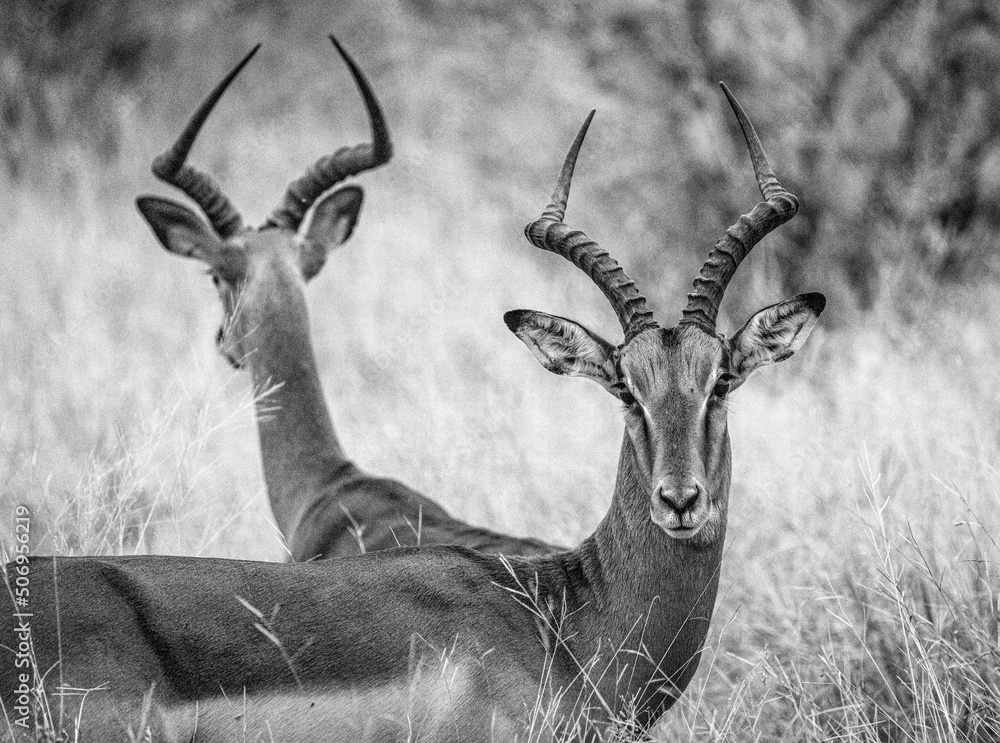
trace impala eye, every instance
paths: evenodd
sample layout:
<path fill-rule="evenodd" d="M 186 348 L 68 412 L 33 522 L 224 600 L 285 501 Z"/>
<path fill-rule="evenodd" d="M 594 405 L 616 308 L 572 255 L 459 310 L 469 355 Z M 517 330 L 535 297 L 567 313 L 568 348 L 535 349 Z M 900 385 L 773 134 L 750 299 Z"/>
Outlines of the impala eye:
<path fill-rule="evenodd" d="M 735 380 L 734 376 L 728 373 L 722 373 L 718 379 L 713 389 L 713 395 L 718 398 L 725 398 L 730 391 L 732 384 Z"/>
<path fill-rule="evenodd" d="M 630 407 L 635 404 L 636 400 L 632 393 L 628 389 L 624 382 L 620 381 L 613 385 L 612 390 L 613 392 L 625 405 Z"/>

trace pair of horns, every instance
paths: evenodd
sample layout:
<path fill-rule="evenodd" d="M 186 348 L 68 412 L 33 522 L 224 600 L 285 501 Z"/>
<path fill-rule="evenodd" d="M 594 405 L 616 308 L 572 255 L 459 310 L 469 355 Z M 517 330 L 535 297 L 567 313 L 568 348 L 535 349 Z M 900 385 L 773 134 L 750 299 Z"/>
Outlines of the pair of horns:
<path fill-rule="evenodd" d="M 392 148 L 387 125 L 376 97 L 366 77 L 333 35 L 330 40 L 348 67 L 363 98 L 371 124 L 373 142 L 342 148 L 321 158 L 302 176 L 289 185 L 280 204 L 271 214 L 262 227 L 279 227 L 296 231 L 308 210 L 320 195 L 344 179 L 384 164 L 391 158 Z M 202 126 L 219 100 L 232 82 L 260 48 L 259 43 L 246 56 L 213 90 L 194 113 L 174 145 L 154 160 L 152 170 L 156 177 L 180 189 L 198 204 L 219 236 L 226 239 L 243 229 L 242 217 L 212 178 L 185 162 Z"/>
<path fill-rule="evenodd" d="M 767 234 L 794 216 L 798 208 L 798 200 L 779 183 L 770 166 L 752 124 L 739 103 L 724 83 L 720 84 L 739 122 L 747 144 L 759 188 L 764 198 L 749 213 L 742 215 L 716 244 L 696 278 L 680 323 L 699 326 L 714 335 L 719 307 L 728 283 L 750 250 Z M 646 329 L 658 327 L 644 298 L 616 261 L 594 241 L 580 231 L 571 229 L 563 221 L 576 159 L 594 114 L 593 110 L 584 123 L 568 153 L 550 203 L 540 218 L 526 225 L 525 236 L 535 246 L 562 256 L 587 273 L 609 300 L 623 328 L 626 343 Z"/>
<path fill-rule="evenodd" d="M 682 315 L 681 324 L 697 325 L 713 334 L 723 294 L 737 268 L 758 241 L 795 215 L 799 201 L 775 178 L 751 121 L 725 84 L 720 84 L 739 122 L 747 144 L 758 185 L 764 199 L 729 228 L 710 253 L 697 278 Z M 595 112 L 591 111 L 569 150 L 551 200 L 541 217 L 526 226 L 525 235 L 534 246 L 563 256 L 590 276 L 607 298 L 621 323 L 627 342 L 646 329 L 658 327 L 641 293 L 616 261 L 593 240 L 563 222 L 577 156 Z M 351 72 L 363 98 L 372 127 L 372 142 L 340 149 L 319 159 L 305 174 L 290 184 L 280 204 L 262 226 L 297 230 L 309 208 L 322 193 L 348 177 L 385 164 L 391 158 L 392 146 L 384 116 L 365 75 L 332 34 L 330 39 Z M 153 161 L 153 175 L 183 191 L 201 207 L 215 230 L 224 239 L 244 228 L 238 212 L 213 179 L 185 162 L 203 123 L 234 79 L 260 48 L 259 43 L 216 87 L 200 105 L 173 146 Z"/>

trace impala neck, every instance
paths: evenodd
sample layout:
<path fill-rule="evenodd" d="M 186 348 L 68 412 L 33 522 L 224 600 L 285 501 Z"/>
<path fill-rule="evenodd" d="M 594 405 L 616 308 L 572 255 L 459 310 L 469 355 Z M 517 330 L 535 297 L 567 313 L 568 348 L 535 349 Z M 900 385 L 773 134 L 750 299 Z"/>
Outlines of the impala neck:
<path fill-rule="evenodd" d="M 275 272 L 264 286 L 246 286 L 241 299 L 248 331 L 249 365 L 256 394 L 273 390 L 255 403 L 264 476 L 274 516 L 280 530 L 288 539 L 294 533 L 302 515 L 338 471 L 352 466 L 338 443 L 322 390 L 310 336 L 308 314 L 301 279 Z"/>
<path fill-rule="evenodd" d="M 566 576 L 567 609 L 571 612 L 569 624 L 581 628 L 572 642 L 577 658 L 600 654 L 603 667 L 590 673 L 602 674 L 598 687 L 604 699 L 615 705 L 614 712 L 621 713 L 620 705 L 633 702 L 642 724 L 649 724 L 674 702 L 696 671 L 699 654 L 707 634 L 717 592 L 724 537 L 724 526 L 715 542 L 698 546 L 671 538 L 650 520 L 650 485 L 640 474 L 632 444 L 626 435 L 622 448 L 617 481 L 609 512 L 593 534 L 578 549 L 557 557 Z M 729 491 L 730 456 L 727 436 L 718 480 L 723 508 Z M 631 651 L 638 651 L 648 660 L 636 662 Z"/>

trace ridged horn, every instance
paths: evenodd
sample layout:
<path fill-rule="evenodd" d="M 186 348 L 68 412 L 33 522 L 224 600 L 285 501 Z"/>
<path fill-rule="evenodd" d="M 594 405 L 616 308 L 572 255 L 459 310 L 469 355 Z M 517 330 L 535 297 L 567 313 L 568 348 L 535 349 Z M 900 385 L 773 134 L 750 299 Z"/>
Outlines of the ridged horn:
<path fill-rule="evenodd" d="M 800 206 L 797 197 L 785 190 L 774 175 L 752 124 L 742 107 L 724 83 L 720 84 L 740 124 L 750 155 L 759 189 L 764 197 L 749 213 L 742 215 L 716 244 L 695 280 L 693 290 L 688 296 L 688 304 L 682 312 L 681 324 L 695 324 L 714 334 L 719 307 L 727 286 L 740 264 L 753 247 L 767 234 L 792 218 Z"/>
<path fill-rule="evenodd" d="M 561 255 L 586 273 L 603 292 L 612 306 L 624 331 L 626 343 L 644 330 L 657 327 L 643 297 L 621 267 L 605 250 L 579 230 L 574 230 L 562 221 L 566 210 L 576 160 L 595 111 L 591 111 L 576 137 L 567 155 L 550 202 L 540 218 L 525 226 L 525 236 L 536 247 Z"/>
<path fill-rule="evenodd" d="M 371 122 L 372 142 L 339 149 L 331 155 L 323 156 L 307 170 L 306 174 L 292 182 L 288 187 L 280 205 L 270 215 L 263 227 L 283 227 L 294 231 L 298 229 L 306 213 L 320 195 L 347 177 L 375 168 L 388 162 L 392 155 L 392 146 L 387 125 L 378 101 L 365 75 L 334 36 L 330 34 L 329 38 L 348 67 L 362 96 Z"/>
<path fill-rule="evenodd" d="M 261 45 L 257 44 L 245 57 L 213 90 L 194 113 L 179 137 L 169 149 L 154 159 L 151 170 L 156 177 L 180 189 L 199 205 L 215 230 L 223 238 L 230 237 L 242 228 L 242 220 L 237 210 L 211 177 L 186 164 L 187 157 L 202 126 L 223 94 L 243 68 L 257 52 Z"/>

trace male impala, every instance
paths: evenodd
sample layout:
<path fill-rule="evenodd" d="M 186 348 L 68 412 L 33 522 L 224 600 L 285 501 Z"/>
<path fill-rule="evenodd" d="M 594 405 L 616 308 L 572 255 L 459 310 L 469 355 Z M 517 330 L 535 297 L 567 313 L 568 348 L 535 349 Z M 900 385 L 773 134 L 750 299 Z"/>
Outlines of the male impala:
<path fill-rule="evenodd" d="M 208 263 L 226 313 L 217 339 L 224 355 L 236 366 L 248 365 L 256 390 L 275 389 L 257 403 L 257 419 L 264 475 L 273 513 L 293 560 L 340 556 L 404 545 L 429 544 L 460 544 L 484 551 L 541 555 L 558 549 L 539 540 L 513 537 L 470 525 L 449 515 L 441 506 L 395 480 L 367 475 L 346 456 L 335 434 L 320 383 L 311 342 L 304 285 L 322 269 L 329 252 L 350 238 L 363 201 L 360 187 L 345 187 L 319 198 L 345 178 L 387 163 L 392 149 L 385 120 L 367 79 L 344 49 L 331 37 L 361 91 L 372 125 L 372 144 L 342 149 L 322 159 L 289 186 L 281 204 L 258 230 L 246 227 L 233 205 L 209 177 L 185 163 L 199 130 L 222 94 L 260 47 L 255 47 L 216 87 L 197 110 L 173 147 L 154 161 L 153 174 L 192 197 L 209 219 L 210 225 L 179 203 L 151 196 L 139 197 L 137 206 L 163 245 L 172 252 Z M 311 207 L 310 225 L 300 234 L 300 227 Z"/>
<path fill-rule="evenodd" d="M 599 245 L 562 222 L 576 158 L 590 119 L 580 131 L 566 159 L 550 206 L 525 232 L 535 246 L 561 254 L 589 274 L 607 296 L 624 329 L 624 342 L 616 347 L 571 321 L 530 310 L 507 313 L 507 323 L 548 370 L 592 378 L 625 404 L 625 431 L 610 510 L 593 534 L 574 550 L 536 557 L 503 557 L 456 546 L 407 547 L 320 563 L 280 564 L 169 557 L 34 559 L 31 576 L 31 628 L 37 672 L 44 675 L 51 718 L 62 704 L 64 727 L 79 715 L 82 741 L 138 740 L 145 735 L 156 741 L 290 740 L 299 741 L 487 741 L 593 739 L 627 720 L 633 731 L 644 728 L 673 704 L 695 671 L 714 605 L 725 531 L 731 459 L 724 399 L 757 368 L 786 358 L 803 345 L 825 302 L 820 294 L 804 294 L 759 311 L 730 339 L 716 333 L 715 322 L 722 294 L 742 258 L 765 234 L 793 216 L 798 202 L 775 179 L 747 117 L 726 90 L 744 132 L 764 201 L 737 221 L 709 254 L 677 327 L 659 328 L 631 280 Z M 0 663 L 0 683 L 8 716 L 15 702 L 13 663 Z M 57 687 L 92 691 L 58 698 Z M 14 608 L 3 600 L 0 610 L 8 618 Z M 16 648 L 14 631 L 1 640 Z"/>

